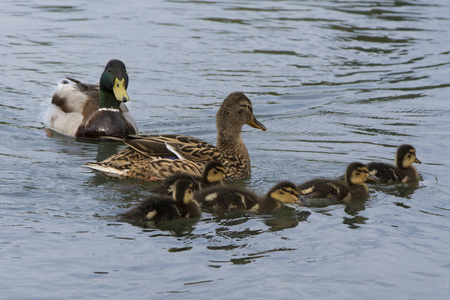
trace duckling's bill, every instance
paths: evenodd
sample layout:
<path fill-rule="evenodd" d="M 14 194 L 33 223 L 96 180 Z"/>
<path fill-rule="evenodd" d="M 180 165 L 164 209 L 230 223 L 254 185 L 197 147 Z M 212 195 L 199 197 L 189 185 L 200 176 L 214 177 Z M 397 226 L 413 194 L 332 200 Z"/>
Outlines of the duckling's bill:
<path fill-rule="evenodd" d="M 113 91 L 115 96 L 117 100 L 122 102 L 126 102 L 130 100 L 126 90 L 125 78 L 122 78 L 122 80 L 120 80 L 116 77 L 114 82 Z"/>
<path fill-rule="evenodd" d="M 299 199 L 298 199 L 293 203 L 298 204 L 302 206 L 309 207 L 311 206 L 309 202 L 307 200 L 300 197 Z"/>
<path fill-rule="evenodd" d="M 247 124 L 250 126 L 254 128 L 260 129 L 264 131 L 268 130 L 267 129 L 266 127 L 253 116 L 252 117 L 251 119 Z"/>

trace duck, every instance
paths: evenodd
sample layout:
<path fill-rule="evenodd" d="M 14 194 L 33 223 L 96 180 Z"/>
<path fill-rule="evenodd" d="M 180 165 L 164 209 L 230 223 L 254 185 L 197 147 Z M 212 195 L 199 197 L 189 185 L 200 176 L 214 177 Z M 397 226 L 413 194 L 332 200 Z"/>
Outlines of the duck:
<path fill-rule="evenodd" d="M 99 139 L 105 136 L 124 136 L 134 134 L 138 134 L 138 128 L 135 120 L 130 114 L 125 102 L 129 101 L 127 90 L 129 80 L 125 65 L 123 62 L 117 59 L 112 59 L 107 64 L 101 76 L 99 85 L 89 84 L 83 83 L 78 80 L 69 77 L 58 84 L 56 89 L 52 97 L 52 101 L 45 114 L 44 119 L 44 123 L 47 128 L 64 135 L 78 138 Z"/>
<path fill-rule="evenodd" d="M 298 188 L 294 183 L 287 181 L 282 181 L 271 188 L 266 195 L 260 196 L 247 189 L 231 185 L 214 186 L 205 188 L 205 189 L 194 194 L 194 198 L 202 207 L 212 210 L 213 212 L 242 211 L 255 212 L 261 214 L 273 213 L 281 207 L 283 203 L 293 203 L 302 204 L 299 200 L 299 192 Z"/>
<path fill-rule="evenodd" d="M 302 199 L 311 206 L 314 206 L 315 201 L 310 201 L 310 199 L 327 199 L 336 201 L 338 203 L 350 203 L 355 200 L 368 196 L 368 188 L 365 183 L 369 177 L 372 177 L 366 165 L 359 162 L 353 162 L 348 165 L 345 172 L 344 181 L 335 179 L 313 179 L 298 185 L 298 188 L 300 192 L 300 198 Z"/>
<path fill-rule="evenodd" d="M 200 190 L 205 188 L 208 186 L 219 185 L 223 185 L 225 181 L 232 182 L 225 172 L 224 166 L 220 163 L 216 161 L 211 161 L 206 164 L 201 177 L 195 175 L 184 173 L 178 173 L 165 178 L 157 187 L 152 190 L 152 192 L 164 195 L 170 195 L 173 191 L 174 183 L 181 179 L 187 179 L 191 180 L 195 183 L 194 190 Z"/>
<path fill-rule="evenodd" d="M 398 147 L 395 158 L 395 165 L 379 162 L 372 162 L 367 165 L 370 173 L 376 177 L 377 177 L 378 181 L 383 183 L 404 182 L 402 183 L 412 182 L 416 182 L 418 179 L 418 173 L 416 169 L 412 164 L 414 163 L 421 164 L 421 162 L 416 156 L 416 149 L 412 146 L 408 144 L 404 144 Z"/>
<path fill-rule="evenodd" d="M 125 143 L 128 147 L 98 163 L 88 163 L 84 165 L 111 177 L 140 179 L 146 181 L 158 181 L 177 173 L 186 173 L 201 177 L 207 161 L 219 161 L 225 168 L 227 175 L 233 179 L 247 177 L 251 172 L 250 157 L 241 136 L 242 128 L 245 124 L 266 132 L 266 127 L 254 117 L 252 103 L 248 97 L 241 92 L 235 92 L 228 95 L 223 101 L 216 115 L 217 145 L 215 146 L 198 138 L 185 135 L 170 134 L 164 135 L 131 135 L 124 138 L 112 137 L 112 139 L 119 140 Z"/>
<path fill-rule="evenodd" d="M 193 199 L 195 182 L 188 179 L 180 179 L 175 182 L 172 193 L 172 197 L 168 196 L 156 195 L 151 196 L 145 199 L 139 204 L 121 215 L 123 218 L 138 221 L 147 221 L 160 222 L 165 220 L 169 220 L 181 218 L 193 218 L 200 217 L 201 213 L 199 204 Z"/>

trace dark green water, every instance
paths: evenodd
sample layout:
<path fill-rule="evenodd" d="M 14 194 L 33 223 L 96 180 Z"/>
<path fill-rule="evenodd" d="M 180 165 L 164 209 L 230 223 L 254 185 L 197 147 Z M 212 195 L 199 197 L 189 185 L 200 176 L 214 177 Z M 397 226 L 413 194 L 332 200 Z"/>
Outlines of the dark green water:
<path fill-rule="evenodd" d="M 139 1 L 113 1 L 106 3 L 87 1 L 5 1 L 0 11 L 1 53 L 0 148 L 0 299 L 136 299 L 140 298 L 225 299 L 251 298 L 268 299 L 345 299 L 447 299 L 450 295 L 450 181 L 448 176 L 450 139 L 450 3 L 446 1 Z M 279 180 L 303 181 L 317 177 L 334 177 L 342 174 L 348 162 L 393 161 L 396 147 L 406 142 L 415 146 L 422 164 L 417 166 L 421 177 L 417 186 L 399 184 L 371 187 L 369 199 L 354 204 L 308 209 L 288 205 L 272 215 L 226 214 L 218 216 L 205 213 L 200 220 L 181 220 L 144 228 L 123 222 L 116 217 L 148 194 L 151 183 L 104 178 L 81 166 L 86 162 L 102 159 L 122 148 L 121 144 L 79 141 L 59 135 L 47 136 L 43 126 L 43 116 L 57 83 L 67 75 L 95 84 L 107 61 L 115 57 L 125 61 L 130 78 L 128 105 L 143 133 L 184 133 L 215 142 L 215 114 L 222 100 L 232 91 L 243 91 L 253 101 L 255 115 L 269 128 L 265 133 L 246 126 L 242 135 L 252 157 L 252 176 L 237 183 L 263 194 Z"/>

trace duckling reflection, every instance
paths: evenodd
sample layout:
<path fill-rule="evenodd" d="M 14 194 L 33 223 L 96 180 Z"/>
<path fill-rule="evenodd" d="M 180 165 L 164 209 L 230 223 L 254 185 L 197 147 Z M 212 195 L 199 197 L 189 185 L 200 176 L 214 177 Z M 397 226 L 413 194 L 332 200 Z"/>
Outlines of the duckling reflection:
<path fill-rule="evenodd" d="M 203 207 L 208 208 L 215 212 L 228 211 L 247 211 L 256 212 L 262 214 L 271 213 L 280 208 L 283 203 L 302 203 L 298 200 L 299 192 L 297 186 L 290 182 L 285 181 L 277 184 L 264 196 L 259 196 L 249 190 L 234 186 L 216 186 L 210 187 L 198 193 L 196 193 L 195 198 Z"/>
<path fill-rule="evenodd" d="M 137 206 L 122 215 L 125 219 L 160 222 L 166 220 L 181 218 L 198 217 L 200 216 L 200 208 L 197 202 L 193 198 L 193 190 L 194 184 L 191 180 L 185 179 L 177 180 L 174 185 L 172 198 L 165 196 L 151 196 L 143 201 Z"/>
<path fill-rule="evenodd" d="M 273 215 L 268 215 L 264 216 L 264 223 L 268 226 L 270 231 L 280 231 L 289 228 L 293 228 L 297 227 L 300 222 L 306 221 L 311 214 L 311 212 L 307 210 L 299 210 L 294 207 L 284 205 L 279 209 L 272 214 Z"/>
<path fill-rule="evenodd" d="M 228 177 L 226 173 L 225 168 L 222 164 L 216 161 L 209 161 L 205 166 L 205 168 L 202 174 L 202 177 L 186 173 L 178 173 L 170 176 L 166 178 L 159 185 L 151 191 L 157 193 L 164 195 L 171 195 L 173 191 L 173 187 L 175 182 L 181 179 L 188 179 L 194 182 L 194 190 L 200 190 L 205 188 L 209 186 L 218 185 L 223 185 L 225 181 L 231 182 L 232 180 Z"/>
<path fill-rule="evenodd" d="M 418 181 L 418 173 L 416 169 L 412 164 L 415 163 L 421 164 L 421 162 L 416 156 L 416 151 L 414 147 L 407 144 L 405 144 L 398 147 L 396 154 L 395 161 L 395 165 L 385 163 L 377 162 L 372 162 L 367 165 L 370 173 L 378 178 L 378 181 L 387 183 L 396 182 L 401 182 L 405 183 Z"/>
<path fill-rule="evenodd" d="M 298 187 L 300 191 L 300 198 L 304 199 L 310 206 L 317 207 L 327 206 L 328 205 L 342 203 L 350 203 L 358 199 L 368 196 L 368 188 L 365 183 L 370 176 L 371 176 L 366 165 L 358 162 L 355 162 L 348 165 L 345 175 L 345 180 L 344 182 L 332 179 L 314 179 L 301 184 Z M 317 200 L 311 200 L 313 199 L 319 199 Z"/>

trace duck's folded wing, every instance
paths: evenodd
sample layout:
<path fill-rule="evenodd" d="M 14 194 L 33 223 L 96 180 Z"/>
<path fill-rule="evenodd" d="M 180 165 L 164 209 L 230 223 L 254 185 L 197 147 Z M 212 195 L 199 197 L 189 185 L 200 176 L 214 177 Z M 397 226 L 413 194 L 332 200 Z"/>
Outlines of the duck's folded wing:
<path fill-rule="evenodd" d="M 208 159 L 201 159 L 200 152 L 205 151 L 205 148 L 216 148 L 200 139 L 189 136 L 171 134 L 173 135 L 131 135 L 125 138 L 111 138 L 113 139 L 120 140 L 130 147 L 144 155 L 151 157 L 171 158 L 190 159 L 191 156 L 193 161 L 204 161 Z"/>

